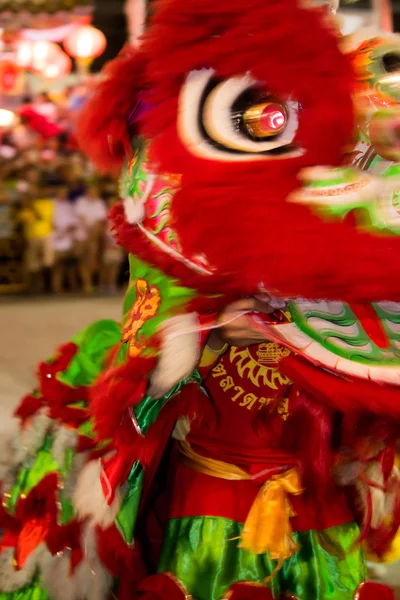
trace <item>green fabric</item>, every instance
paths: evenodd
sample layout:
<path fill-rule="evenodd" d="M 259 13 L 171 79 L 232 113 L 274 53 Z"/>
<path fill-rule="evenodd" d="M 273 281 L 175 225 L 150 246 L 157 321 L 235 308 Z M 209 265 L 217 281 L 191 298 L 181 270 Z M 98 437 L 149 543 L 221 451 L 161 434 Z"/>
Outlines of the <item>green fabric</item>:
<path fill-rule="evenodd" d="M 58 375 L 59 380 L 72 387 L 77 387 L 83 385 L 90 385 L 103 369 L 105 359 L 109 350 L 119 342 L 121 334 L 121 328 L 117 323 L 111 320 L 102 320 L 91 325 L 79 333 L 73 340 L 78 347 L 78 351 L 71 361 L 67 369 Z M 65 455 L 65 464 L 59 465 L 52 456 L 53 435 L 48 434 L 45 439 L 43 445 L 35 455 L 28 458 L 27 462 L 20 468 L 8 499 L 7 508 L 12 513 L 15 509 L 21 495 L 28 495 L 31 490 L 40 483 L 42 479 L 50 473 L 59 472 L 61 477 L 65 477 L 71 469 L 74 453 L 73 449 L 67 449 Z M 61 491 L 60 495 L 61 511 L 60 519 L 63 524 L 69 522 L 73 516 L 73 509 L 70 500 L 64 497 Z M 91 436 L 92 432 L 91 424 L 87 422 L 79 428 L 79 434 Z M 84 402 L 73 405 L 77 407 L 85 407 Z"/>
<path fill-rule="evenodd" d="M 129 476 L 127 484 L 128 489 L 123 500 L 121 508 L 116 518 L 116 524 L 124 540 L 127 544 L 132 545 L 134 541 L 134 532 L 141 499 L 144 480 L 144 471 L 142 465 L 137 461 L 134 465 Z"/>
<path fill-rule="evenodd" d="M 134 465 L 129 476 L 127 483 L 127 489 L 123 500 L 121 509 L 116 518 L 116 524 L 125 542 L 130 545 L 134 542 L 134 534 L 144 481 L 144 471 L 142 466 L 138 460 Z M 192 375 L 176 385 L 171 392 L 167 394 L 162 398 L 158 400 L 154 400 L 147 396 L 143 400 L 134 410 L 137 422 L 143 435 L 146 435 L 150 426 L 155 422 L 165 404 L 181 391 L 182 387 L 191 381 L 201 384 L 201 377 L 197 369 Z"/>
<path fill-rule="evenodd" d="M 276 562 L 269 559 L 268 554 L 256 555 L 239 548 L 237 538 L 241 535 L 242 525 L 234 521 L 215 517 L 194 517 L 170 520 L 166 530 L 163 549 L 159 565 L 159 572 L 171 572 L 175 574 L 195 600 L 220 600 L 227 589 L 237 581 L 262 582 L 271 575 L 276 567 Z M 285 562 L 282 568 L 270 583 L 271 590 L 276 599 L 281 592 L 292 594 L 299 600 L 353 600 L 355 590 L 366 577 L 365 563 L 362 549 L 353 547 L 359 536 L 359 530 L 357 524 L 351 523 L 320 532 L 312 531 L 295 533 L 294 538 L 300 548 L 296 554 Z"/>
<path fill-rule="evenodd" d="M 53 459 L 51 454 L 52 436 L 48 434 L 42 447 L 38 452 L 31 466 L 29 467 L 25 466 L 20 469 L 15 483 L 11 490 L 7 505 L 7 507 L 12 513 L 15 509 L 21 494 L 26 495 L 46 476 L 51 473 L 55 472 L 59 470 L 59 466 Z"/>
<path fill-rule="evenodd" d="M 196 383 L 200 386 L 202 382 L 199 372 L 196 370 L 192 375 L 178 383 L 173 389 L 159 400 L 153 400 L 150 396 L 146 396 L 134 409 L 135 414 L 138 424 L 143 435 L 146 435 L 149 428 L 156 420 L 161 410 L 165 405 L 169 401 L 176 395 L 179 394 L 183 387 L 192 382 Z"/>
<path fill-rule="evenodd" d="M 168 276 L 160 270 L 155 268 L 131 255 L 130 258 L 130 273 L 131 279 L 129 288 L 125 297 L 123 311 L 125 320 L 136 300 L 136 283 L 138 279 L 143 279 L 150 285 L 155 286 L 160 291 L 161 303 L 159 309 L 156 315 L 144 322 L 140 330 L 140 335 L 147 338 L 154 334 L 165 319 L 182 312 L 182 307 L 185 305 L 194 297 L 195 293 L 192 289 L 179 285 L 178 281 Z"/>
<path fill-rule="evenodd" d="M 46 592 L 39 587 L 37 580 L 34 580 L 32 583 L 24 587 L 13 592 L 7 593 L 0 593 L 0 600 L 48 600 L 48 596 Z"/>
<path fill-rule="evenodd" d="M 72 340 L 78 347 L 78 351 L 71 361 L 67 369 L 58 376 L 59 380 L 72 387 L 87 386 L 91 385 L 95 379 L 99 376 L 103 369 L 104 365 L 104 361 L 111 348 L 120 342 L 121 334 L 121 328 L 119 324 L 111 320 L 101 320 L 91 325 L 80 333 Z"/>

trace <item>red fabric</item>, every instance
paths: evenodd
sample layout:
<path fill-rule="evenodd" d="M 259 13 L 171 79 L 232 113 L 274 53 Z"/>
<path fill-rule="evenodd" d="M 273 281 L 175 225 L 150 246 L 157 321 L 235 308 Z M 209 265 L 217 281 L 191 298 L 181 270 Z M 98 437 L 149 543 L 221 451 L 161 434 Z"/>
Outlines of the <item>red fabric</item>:
<path fill-rule="evenodd" d="M 204 384 L 216 408 L 218 416 L 218 426 L 216 431 L 209 429 L 206 424 L 197 422 L 192 424 L 188 440 L 199 453 L 242 466 L 264 464 L 266 455 L 270 454 L 283 456 L 282 461 L 296 462 L 296 457 L 289 457 L 279 446 L 284 426 L 290 411 L 288 396 L 288 380 L 279 373 L 279 365 L 285 350 L 275 344 L 238 349 L 232 347 L 221 357 L 206 378 Z M 261 413 L 266 415 L 265 437 L 261 438 L 254 430 L 254 422 Z"/>
<path fill-rule="evenodd" d="M 230 587 L 228 591 L 224 597 L 230 600 L 273 600 L 273 595 L 269 588 L 258 585 L 253 583 L 247 582 L 239 582 Z"/>
<path fill-rule="evenodd" d="M 398 400 L 398 390 L 397 386 L 384 385 L 369 380 L 365 380 L 350 376 L 342 377 L 323 369 L 318 369 L 313 365 L 298 357 L 291 355 L 282 361 L 281 366 L 282 371 L 299 386 L 311 394 L 322 403 L 328 403 L 334 408 L 344 413 L 366 411 L 381 416 L 388 416 L 400 420 L 400 404 Z"/>
<path fill-rule="evenodd" d="M 260 489 L 259 485 L 252 481 L 229 481 L 205 475 L 188 468 L 178 461 L 173 470 L 173 492 L 171 500 L 170 518 L 180 518 L 202 516 L 211 516 L 235 520 L 240 523 L 244 523 L 252 505 Z M 348 507 L 344 494 L 337 489 L 329 504 L 325 502 L 319 502 L 315 497 L 291 496 L 290 502 L 296 514 L 291 520 L 293 531 L 323 530 L 335 526 L 354 521 L 354 516 Z"/>
<path fill-rule="evenodd" d="M 150 576 L 140 584 L 137 598 L 141 598 L 143 600 L 184 600 L 188 597 L 187 593 L 178 581 L 172 574 L 166 573 L 162 573 L 162 574 Z"/>
<path fill-rule="evenodd" d="M 134 547 L 130 547 L 124 543 L 118 530 L 114 525 L 106 530 L 96 529 L 98 547 L 97 547 L 100 560 L 114 577 L 119 581 L 119 588 L 117 591 L 117 596 L 119 600 L 130 600 L 134 595 L 138 582 L 144 579 L 148 574 L 145 566 L 141 558 L 139 545 L 136 540 Z"/>
<path fill-rule="evenodd" d="M 206 421 L 200 422 L 194 421 L 187 439 L 194 451 L 201 455 L 237 465 L 255 477 L 255 481 L 229 481 L 204 475 L 187 468 L 178 459 L 174 467 L 174 492 L 172 496 L 171 518 L 206 515 L 229 518 L 243 523 L 262 484 L 271 476 L 294 467 L 299 468 L 309 492 L 306 496 L 290 498 L 297 515 L 292 521 L 295 530 L 323 529 L 355 520 L 349 509 L 344 495 L 337 489 L 332 480 L 330 467 L 332 459 L 329 454 L 331 429 L 329 425 L 327 444 L 314 433 L 315 425 L 307 427 L 307 421 L 302 418 L 292 424 L 293 415 L 296 411 L 299 398 L 298 393 L 292 393 L 289 381 L 280 371 L 280 366 L 285 359 L 286 350 L 275 344 L 262 345 L 239 349 L 232 347 L 223 355 L 203 382 L 218 413 L 216 428 L 210 429 Z M 327 481 L 311 481 L 303 462 L 318 460 L 319 453 L 328 458 L 326 467 L 329 477 Z M 310 457 L 305 451 L 307 437 L 314 456 Z M 263 420 L 262 426 L 254 427 L 261 416 Z M 323 487 L 324 494 L 318 494 L 318 487 Z M 325 502 L 328 488 L 330 503 Z M 322 418 L 320 412 L 315 417 Z"/>

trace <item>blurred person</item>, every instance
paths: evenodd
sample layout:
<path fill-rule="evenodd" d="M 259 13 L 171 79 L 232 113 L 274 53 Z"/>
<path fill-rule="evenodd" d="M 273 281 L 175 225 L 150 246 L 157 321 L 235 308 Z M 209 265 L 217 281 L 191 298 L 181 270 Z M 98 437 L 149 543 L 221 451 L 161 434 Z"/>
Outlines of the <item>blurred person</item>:
<path fill-rule="evenodd" d="M 27 194 L 33 199 L 39 192 L 39 185 L 41 178 L 41 172 L 39 168 L 35 165 L 31 164 L 23 165 L 23 159 L 20 165 L 20 177 L 17 182 L 17 189 L 20 193 Z"/>
<path fill-rule="evenodd" d="M 48 196 L 48 188 L 43 180 L 37 188 L 37 194 L 25 193 L 23 199 L 23 205 L 19 217 L 24 226 L 24 234 L 26 243 L 25 264 L 28 290 L 34 293 L 39 293 L 43 291 L 45 287 L 46 275 L 50 273 L 53 262 L 52 232 L 53 226 L 53 216 L 54 210 L 53 201 Z"/>
<path fill-rule="evenodd" d="M 73 113 L 79 110 L 84 104 L 88 97 L 89 91 L 87 85 L 78 85 L 78 86 L 70 88 L 68 96 L 67 101 L 68 110 Z"/>
<path fill-rule="evenodd" d="M 107 293 L 114 294 L 118 292 L 118 280 L 124 258 L 124 252 L 121 246 L 118 245 L 112 233 L 112 224 L 108 221 L 105 228 L 105 233 L 103 253 L 103 257 L 100 275 L 100 282 L 101 290 Z M 109 195 L 107 199 L 107 206 L 109 209 L 118 202 L 119 198 L 114 195 Z"/>
<path fill-rule="evenodd" d="M 86 185 L 84 175 L 84 170 L 82 160 L 82 156 L 77 153 L 75 153 L 66 158 L 65 162 L 60 165 L 59 172 L 60 176 L 67 182 L 69 191 L 69 199 L 74 202 L 79 198 L 85 196 L 86 192 Z"/>
<path fill-rule="evenodd" d="M 25 119 L 21 119 L 21 121 L 14 127 L 10 133 L 10 137 L 13 144 L 18 148 L 22 150 L 28 150 L 33 144 L 36 134 L 28 125 Z"/>
<path fill-rule="evenodd" d="M 47 139 L 40 153 L 40 159 L 44 161 L 49 162 L 59 161 L 62 153 L 61 145 L 59 136 L 54 136 Z"/>
<path fill-rule="evenodd" d="M 77 236 L 76 235 L 81 278 L 85 293 L 89 293 L 93 290 L 94 282 L 94 277 L 99 266 L 101 244 L 107 215 L 106 205 L 104 201 L 99 195 L 98 188 L 94 185 L 89 186 L 85 195 L 80 197 L 76 203 L 76 214 L 78 219 Z"/>
<path fill-rule="evenodd" d="M 53 228 L 52 243 L 54 254 L 54 264 L 52 274 L 52 291 L 56 294 L 61 294 L 64 290 L 63 286 L 66 281 L 71 292 L 78 290 L 78 280 L 77 276 L 78 262 L 74 252 L 74 244 L 77 225 L 77 218 L 75 206 L 68 199 L 68 188 L 65 183 L 58 186 L 55 193 L 54 201 Z"/>
<path fill-rule="evenodd" d="M 36 96 L 33 106 L 35 111 L 36 112 L 50 121 L 54 122 L 57 121 L 58 115 L 58 108 L 56 104 L 51 100 L 47 92 L 42 92 Z"/>

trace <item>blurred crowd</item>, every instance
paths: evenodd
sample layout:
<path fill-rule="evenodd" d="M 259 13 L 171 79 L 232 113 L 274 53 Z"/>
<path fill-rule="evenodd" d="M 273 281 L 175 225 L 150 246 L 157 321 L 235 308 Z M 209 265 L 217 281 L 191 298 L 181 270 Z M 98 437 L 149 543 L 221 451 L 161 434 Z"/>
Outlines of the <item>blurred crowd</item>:
<path fill-rule="evenodd" d="M 0 201 L 6 206 L 11 219 L 13 231 L 3 233 L 2 237 L 13 236 L 14 242 L 10 247 L 15 263 L 15 252 L 19 252 L 23 273 L 23 287 L 27 292 L 35 294 L 50 292 L 57 294 L 68 292 L 80 292 L 91 294 L 96 292 L 115 294 L 126 270 L 125 264 L 126 258 L 122 249 L 115 244 L 107 218 L 107 212 L 117 200 L 117 182 L 96 172 L 90 162 L 79 152 L 74 135 L 74 116 L 85 98 L 85 90 L 79 89 L 69 90 L 57 102 L 43 93 L 33 99 L 27 99 L 19 111 L 19 121 L 2 134 L 0 149 Z"/>

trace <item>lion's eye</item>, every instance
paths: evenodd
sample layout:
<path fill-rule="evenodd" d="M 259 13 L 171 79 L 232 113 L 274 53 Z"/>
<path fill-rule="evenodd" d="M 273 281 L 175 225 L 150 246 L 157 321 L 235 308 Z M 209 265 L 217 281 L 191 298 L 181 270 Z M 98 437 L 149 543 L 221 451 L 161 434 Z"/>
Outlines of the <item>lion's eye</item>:
<path fill-rule="evenodd" d="M 394 73 L 400 71 L 400 52 L 388 52 L 382 56 L 383 67 L 386 73 Z"/>
<path fill-rule="evenodd" d="M 243 123 L 249 135 L 254 139 L 269 138 L 278 135 L 284 131 L 288 121 L 288 112 L 285 105 L 278 102 L 271 101 L 252 105 L 246 110 L 244 114 L 239 116 L 239 119 L 243 119 Z"/>
<path fill-rule="evenodd" d="M 298 104 L 291 100 L 283 102 L 264 89 L 250 76 L 233 77 L 223 81 L 217 81 L 213 70 L 204 70 L 191 73 L 184 86 L 180 99 L 180 115 L 179 122 L 181 134 L 193 153 L 219 160 L 250 160 L 256 157 L 265 159 L 291 157 L 300 153 L 299 148 L 295 147 L 293 142 L 298 126 Z"/>

